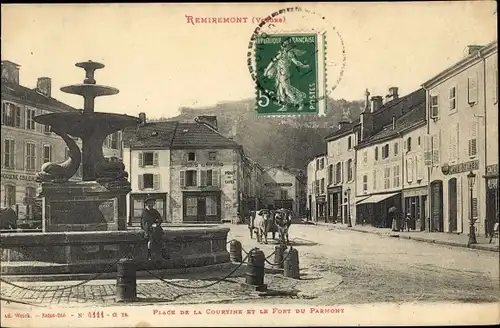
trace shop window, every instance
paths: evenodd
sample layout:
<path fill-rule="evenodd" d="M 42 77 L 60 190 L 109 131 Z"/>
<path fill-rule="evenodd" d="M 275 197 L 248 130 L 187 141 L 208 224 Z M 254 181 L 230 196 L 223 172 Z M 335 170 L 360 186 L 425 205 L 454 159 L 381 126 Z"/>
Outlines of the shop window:
<path fill-rule="evenodd" d="M 199 199 L 195 196 L 188 196 L 185 198 L 186 204 L 186 216 L 197 216 L 197 199 Z"/>
<path fill-rule="evenodd" d="M 209 216 L 214 216 L 218 215 L 217 206 L 217 196 L 215 195 L 211 195 L 206 197 L 206 215 Z"/>
<path fill-rule="evenodd" d="M 14 206 L 16 203 L 16 186 L 12 185 L 5 185 L 5 190 L 4 203 L 6 207 Z"/>

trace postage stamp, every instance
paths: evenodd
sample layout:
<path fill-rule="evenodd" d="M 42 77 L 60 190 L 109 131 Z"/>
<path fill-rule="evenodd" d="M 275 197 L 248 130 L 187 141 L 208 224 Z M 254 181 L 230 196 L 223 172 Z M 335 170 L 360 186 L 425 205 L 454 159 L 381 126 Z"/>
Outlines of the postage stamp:
<path fill-rule="evenodd" d="M 256 38 L 255 54 L 256 78 L 259 82 L 256 91 L 256 110 L 259 115 L 285 115 L 289 114 L 298 115 L 317 114 L 324 109 L 325 76 L 325 55 L 326 49 L 324 41 L 325 34 L 315 33 L 294 33 L 264 34 Z"/>

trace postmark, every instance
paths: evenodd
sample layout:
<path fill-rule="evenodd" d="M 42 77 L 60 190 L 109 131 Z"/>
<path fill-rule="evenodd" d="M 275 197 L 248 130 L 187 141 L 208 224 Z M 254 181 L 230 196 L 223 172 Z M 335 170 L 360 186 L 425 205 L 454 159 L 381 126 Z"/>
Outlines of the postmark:
<path fill-rule="evenodd" d="M 253 32 L 247 50 L 247 65 L 251 76 L 255 84 L 256 94 L 256 111 L 259 116 L 292 115 L 314 115 L 325 116 L 327 109 L 327 97 L 331 95 L 342 79 L 346 65 L 346 54 L 344 42 L 338 29 L 324 17 L 307 8 L 291 7 L 277 11 L 262 19 Z M 286 15 L 287 28 L 279 28 L 271 22 L 277 17 Z M 308 37 L 311 42 L 302 42 Z"/>

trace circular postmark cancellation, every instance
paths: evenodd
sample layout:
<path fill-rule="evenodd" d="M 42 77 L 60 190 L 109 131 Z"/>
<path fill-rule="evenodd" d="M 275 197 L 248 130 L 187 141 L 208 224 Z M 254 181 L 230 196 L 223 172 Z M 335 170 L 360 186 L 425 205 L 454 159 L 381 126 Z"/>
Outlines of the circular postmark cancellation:
<path fill-rule="evenodd" d="M 326 115 L 327 103 L 327 97 L 337 86 L 342 78 L 346 63 L 346 57 L 343 39 L 337 29 L 327 21 L 325 17 L 305 8 L 297 7 L 291 7 L 274 12 L 259 23 L 252 34 L 247 51 L 247 65 L 251 76 L 256 85 L 256 110 L 259 115 L 267 116 L 282 115 Z M 278 29 L 272 22 L 278 15 L 287 15 L 287 29 Z M 328 75 L 337 77 L 336 81 L 329 87 Z M 327 43 L 330 50 L 327 55 Z"/>

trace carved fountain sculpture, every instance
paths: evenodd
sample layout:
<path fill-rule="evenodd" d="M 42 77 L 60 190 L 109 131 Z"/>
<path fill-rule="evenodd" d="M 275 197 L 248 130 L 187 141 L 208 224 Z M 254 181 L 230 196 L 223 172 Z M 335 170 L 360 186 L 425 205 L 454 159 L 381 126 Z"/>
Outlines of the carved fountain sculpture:
<path fill-rule="evenodd" d="M 96 62 L 88 61 L 75 64 L 87 72 L 83 83 L 62 87 L 61 91 L 77 95 L 84 96 L 84 107 L 82 111 L 45 114 L 35 117 L 35 121 L 51 127 L 51 131 L 60 136 L 66 143 L 69 149 L 69 158 L 61 163 L 45 163 L 37 175 L 37 180 L 40 184 L 40 195 L 43 201 L 43 231 L 121 230 L 125 228 L 125 196 L 131 190 L 124 164 L 115 157 L 105 158 L 103 152 L 103 143 L 107 136 L 122 129 L 139 124 L 139 118 L 118 114 L 94 112 L 94 102 L 96 97 L 118 94 L 119 90 L 115 88 L 96 84 L 94 77 L 95 71 L 105 66 Z M 71 179 L 82 165 L 82 181 L 71 181 Z M 75 138 L 80 138 L 82 142 L 82 152 L 76 143 Z"/>

